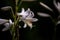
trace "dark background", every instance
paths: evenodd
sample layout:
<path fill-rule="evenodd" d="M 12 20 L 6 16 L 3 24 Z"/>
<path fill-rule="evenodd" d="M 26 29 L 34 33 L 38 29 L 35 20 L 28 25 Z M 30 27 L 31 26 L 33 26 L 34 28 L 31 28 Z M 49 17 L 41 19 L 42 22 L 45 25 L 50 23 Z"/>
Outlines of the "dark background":
<path fill-rule="evenodd" d="M 56 9 L 53 4 L 53 0 L 36 0 L 38 1 L 28 2 L 24 1 L 26 2 L 22 2 L 21 6 L 19 8 L 18 12 L 21 12 L 21 9 L 22 7 L 26 9 L 26 11 L 28 7 L 29 8 L 35 13 L 35 17 L 39 19 L 39 21 L 33 23 L 34 27 L 30 30 L 30 28 L 28 27 L 24 29 L 23 26 L 25 24 L 22 22 L 19 24 L 23 27 L 20 29 L 19 28 L 20 32 L 19 30 L 20 36 L 20 40 L 59 40 L 60 38 L 60 32 L 59 34 L 60 30 L 59 31 L 60 27 L 59 25 L 57 26 L 56 27 L 56 35 L 54 30 L 55 26 L 51 19 L 49 18 L 41 17 L 37 15 L 37 12 L 41 12 L 50 14 L 53 18 L 53 19 L 57 19 L 57 18 L 59 14 L 57 10 Z M 4 27 L 4 25 L 0 25 L 0 36 L 0 40 L 12 40 L 12 38 L 10 37 L 12 37 L 9 31 L 10 30 L 8 30 L 4 32 L 1 31 Z M 6 6 L 12 6 L 13 7 L 13 11 L 15 7 L 14 8 L 15 4 L 14 0 L 1 0 L 0 3 L 0 8 Z M 4 11 L 0 9 L 0 18 L 6 19 L 10 19 L 11 18 L 12 20 L 11 14 L 9 10 L 8 11 Z M 49 7 L 53 9 L 54 12 L 52 12 L 46 9 L 39 4 L 39 2 L 42 2 L 49 6 Z M 60 0 L 56 0 L 58 1 Z"/>

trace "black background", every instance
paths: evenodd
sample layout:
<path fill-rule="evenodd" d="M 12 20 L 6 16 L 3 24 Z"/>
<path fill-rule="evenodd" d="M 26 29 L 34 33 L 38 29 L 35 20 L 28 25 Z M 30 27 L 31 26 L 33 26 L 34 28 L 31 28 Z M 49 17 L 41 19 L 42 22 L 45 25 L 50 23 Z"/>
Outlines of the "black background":
<path fill-rule="evenodd" d="M 39 19 L 39 21 L 33 23 L 33 25 L 35 25 L 35 27 L 33 27 L 30 31 L 29 27 L 28 27 L 24 29 L 23 26 L 20 30 L 19 28 L 20 32 L 19 30 L 20 36 L 20 40 L 59 40 L 60 38 L 60 32 L 59 34 L 60 30 L 60 25 L 56 26 L 56 35 L 54 30 L 55 26 L 51 19 L 49 18 L 41 17 L 37 15 L 37 12 L 41 12 L 49 14 L 54 18 L 52 19 L 57 19 L 57 18 L 59 14 L 56 8 L 54 7 L 53 0 L 36 0 L 38 1 L 28 2 L 22 2 L 21 6 L 19 8 L 18 12 L 21 12 L 21 9 L 22 7 L 26 9 L 26 11 L 28 7 L 29 8 L 35 13 L 35 17 Z M 8 30 L 4 32 L 1 31 L 4 27 L 3 25 L 0 25 L 0 36 L 0 40 L 12 40 L 12 38 L 10 37 L 12 37 L 9 31 L 10 30 Z M 0 8 L 6 6 L 12 6 L 13 7 L 13 11 L 15 7 L 14 8 L 15 4 L 14 0 L 1 0 L 0 3 Z M 12 19 L 9 9 L 8 11 L 4 11 L 0 9 L 0 18 L 6 19 L 10 19 L 11 18 Z M 46 9 L 39 4 L 39 2 L 42 2 L 49 6 L 49 7 L 53 9 L 54 12 L 52 12 Z M 21 26 L 25 25 L 22 23 L 24 22 L 19 23 L 21 24 Z M 60 0 L 56 0 L 58 1 Z M 55 35 L 54 36 L 54 34 L 55 34 Z"/>

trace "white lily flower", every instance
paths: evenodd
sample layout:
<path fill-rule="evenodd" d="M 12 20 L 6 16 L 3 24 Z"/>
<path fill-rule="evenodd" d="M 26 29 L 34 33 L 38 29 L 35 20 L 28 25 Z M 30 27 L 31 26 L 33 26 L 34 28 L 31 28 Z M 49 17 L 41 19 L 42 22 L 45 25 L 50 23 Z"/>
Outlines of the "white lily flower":
<path fill-rule="evenodd" d="M 55 6 L 58 10 L 60 13 L 60 5 L 59 1 L 56 5 L 56 0 L 53 1 L 53 2 Z"/>
<path fill-rule="evenodd" d="M 50 15 L 45 13 L 38 12 L 37 14 L 40 16 L 45 17 L 50 17 Z"/>
<path fill-rule="evenodd" d="M 38 21 L 38 19 L 32 17 L 34 17 L 34 14 L 30 9 L 29 7 L 28 10 L 25 11 L 23 7 L 21 13 L 17 13 L 18 16 L 21 16 L 20 21 L 23 21 L 25 23 L 23 27 L 26 28 L 27 26 L 28 25 L 31 29 L 32 27 L 32 22 L 34 22 Z"/>
<path fill-rule="evenodd" d="M 11 25 L 14 24 L 11 19 L 10 21 L 9 19 L 9 23 L 5 23 L 4 26 L 6 27 L 1 30 L 4 31 L 8 31 L 6 30 L 10 29 Z"/>
<path fill-rule="evenodd" d="M 32 25 L 32 22 L 35 22 L 39 20 L 36 18 L 28 17 L 24 20 L 22 21 L 25 23 L 24 28 L 28 27 L 27 26 L 27 24 L 30 28 L 34 27 Z"/>
<path fill-rule="evenodd" d="M 52 9 L 45 4 L 41 2 L 40 1 L 40 5 L 41 5 L 51 11 L 54 11 Z"/>
<path fill-rule="evenodd" d="M 8 20 L 4 19 L 0 19 L 0 25 L 8 22 Z"/>
<path fill-rule="evenodd" d="M 33 18 L 34 16 L 34 14 L 30 9 L 29 7 L 28 9 L 25 13 L 25 14 L 29 14 L 25 17 L 26 18 L 21 20 L 26 24 L 24 24 L 24 28 L 28 27 L 26 26 L 28 25 L 31 29 L 32 27 L 32 22 L 35 22 L 39 20 L 35 18 Z"/>

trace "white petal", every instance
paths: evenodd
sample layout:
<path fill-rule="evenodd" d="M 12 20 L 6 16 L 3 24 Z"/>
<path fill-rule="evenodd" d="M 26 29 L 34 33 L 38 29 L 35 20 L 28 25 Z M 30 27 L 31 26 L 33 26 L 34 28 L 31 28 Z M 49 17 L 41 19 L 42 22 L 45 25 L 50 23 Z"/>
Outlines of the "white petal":
<path fill-rule="evenodd" d="M 60 3 L 58 3 L 60 2 L 56 3 L 56 0 L 53 0 L 53 2 L 58 11 L 60 12 Z"/>
<path fill-rule="evenodd" d="M 31 10 L 29 14 L 27 17 L 34 17 L 34 14 Z"/>
<path fill-rule="evenodd" d="M 21 13 L 17 15 L 22 16 L 19 18 L 24 19 L 29 15 L 26 13 Z"/>
<path fill-rule="evenodd" d="M 58 1 L 58 9 L 60 12 L 60 3 Z"/>
<path fill-rule="evenodd" d="M 38 12 L 38 15 L 44 17 L 50 17 L 50 15 L 49 14 L 43 13 Z"/>
<path fill-rule="evenodd" d="M 27 26 L 28 25 L 31 29 L 32 27 L 32 22 L 28 21 L 24 21 L 24 23 L 27 23 L 23 25 L 25 25 L 26 28 Z"/>
<path fill-rule="evenodd" d="M 6 30 L 10 29 L 11 25 L 14 24 L 10 18 L 9 23 L 4 23 L 5 28 L 2 29 L 2 31 L 8 31 Z"/>
<path fill-rule="evenodd" d="M 9 22 L 11 25 L 13 23 L 11 19 L 10 18 Z"/>
<path fill-rule="evenodd" d="M 10 25 L 9 23 L 5 23 L 4 25 L 7 29 L 8 27 L 9 29 Z"/>
<path fill-rule="evenodd" d="M 24 12 L 20 13 L 17 13 L 18 16 L 22 16 L 24 18 L 28 16 L 28 13 Z"/>
<path fill-rule="evenodd" d="M 23 7 L 21 13 L 17 13 L 17 15 L 24 15 L 25 13 L 25 9 Z"/>
<path fill-rule="evenodd" d="M 56 25 L 60 24 L 60 21 L 58 21 Z"/>
<path fill-rule="evenodd" d="M 60 6 L 60 3 L 58 1 L 58 6 Z"/>
<path fill-rule="evenodd" d="M 6 27 L 1 30 L 3 31 L 7 31 L 10 27 L 9 23 L 5 23 L 4 26 Z"/>
<path fill-rule="evenodd" d="M 34 17 L 34 14 L 30 9 L 29 7 L 28 10 L 26 12 L 28 15 L 28 17 Z"/>
<path fill-rule="evenodd" d="M 36 18 L 28 18 L 30 17 L 26 18 L 27 21 L 34 22 L 38 21 L 38 19 Z"/>
<path fill-rule="evenodd" d="M 0 19 L 0 24 L 2 24 L 8 22 L 8 20 L 4 19 Z"/>
<path fill-rule="evenodd" d="M 58 3 L 60 2 L 56 3 L 56 0 L 53 0 L 53 2 L 58 11 L 60 12 L 60 3 Z"/>
<path fill-rule="evenodd" d="M 26 22 L 23 27 L 24 28 L 28 27 L 27 26 Z"/>
<path fill-rule="evenodd" d="M 4 27 L 2 31 L 8 31 L 6 30 L 10 29 L 11 25 L 15 23 L 6 23 L 4 24 L 5 28 Z"/>
<path fill-rule="evenodd" d="M 30 8 L 28 8 L 28 11 L 30 11 Z"/>
<path fill-rule="evenodd" d="M 20 14 L 21 13 L 17 13 L 18 17 Z"/>
<path fill-rule="evenodd" d="M 6 31 L 10 28 L 6 28 L 6 27 L 2 29 L 2 31 Z"/>
<path fill-rule="evenodd" d="M 21 12 L 25 12 L 25 9 L 23 7 Z"/>
<path fill-rule="evenodd" d="M 28 22 L 26 22 L 28 26 L 32 29 L 33 25 L 32 27 L 32 23 Z"/>
<path fill-rule="evenodd" d="M 53 11 L 51 8 L 44 4 L 45 3 L 40 2 L 41 5 L 51 11 Z"/>
<path fill-rule="evenodd" d="M 30 28 L 31 30 L 32 28 L 32 24 L 30 23 L 28 23 L 28 25 Z"/>
<path fill-rule="evenodd" d="M 30 17 L 26 17 L 26 20 L 32 20 L 32 18 Z"/>
<path fill-rule="evenodd" d="M 32 18 L 32 22 L 35 22 L 39 20 L 36 18 Z"/>

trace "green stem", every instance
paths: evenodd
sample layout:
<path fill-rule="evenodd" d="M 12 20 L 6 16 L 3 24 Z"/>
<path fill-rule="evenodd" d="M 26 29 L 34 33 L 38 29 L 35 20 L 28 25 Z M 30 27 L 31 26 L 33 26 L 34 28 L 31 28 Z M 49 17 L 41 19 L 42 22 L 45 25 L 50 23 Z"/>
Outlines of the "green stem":
<path fill-rule="evenodd" d="M 17 18 L 18 6 L 17 7 L 18 1 L 19 0 L 15 0 L 16 4 L 15 2 L 16 6 L 15 4 L 15 15 L 12 8 L 11 9 L 12 14 L 14 19 L 14 23 L 12 27 L 12 40 L 19 40 L 19 28 L 18 24 L 20 19 L 19 17 Z M 20 3 L 21 3 L 21 2 L 20 1 Z"/>
<path fill-rule="evenodd" d="M 17 15 L 18 7 L 17 6 L 18 0 L 15 0 L 16 4 L 15 9 L 15 15 L 14 24 L 15 28 L 14 26 L 15 30 L 14 28 L 15 32 L 14 30 L 15 36 L 16 37 L 12 40 L 19 40 L 19 27 L 16 25 L 18 25 L 18 21 L 19 21 L 17 17 L 16 19 Z"/>

